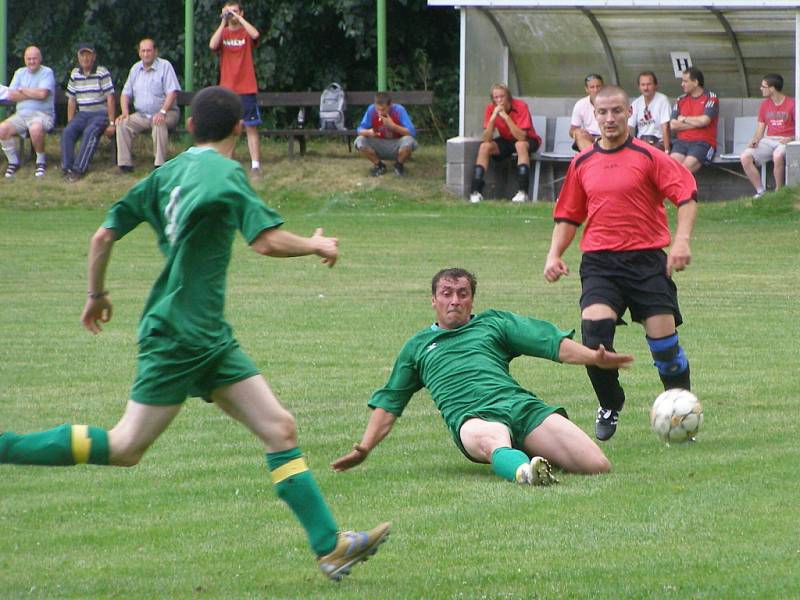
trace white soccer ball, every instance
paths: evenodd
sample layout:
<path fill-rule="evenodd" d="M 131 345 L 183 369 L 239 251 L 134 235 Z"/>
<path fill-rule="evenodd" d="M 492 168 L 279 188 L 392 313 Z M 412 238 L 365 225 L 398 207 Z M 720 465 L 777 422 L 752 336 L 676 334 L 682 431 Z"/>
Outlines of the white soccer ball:
<path fill-rule="evenodd" d="M 672 442 L 681 443 L 689 440 L 693 441 L 703 422 L 703 414 L 702 407 L 696 396 L 686 389 L 670 389 L 659 395 L 653 403 L 650 414 L 651 427 L 663 442 L 668 444 Z"/>

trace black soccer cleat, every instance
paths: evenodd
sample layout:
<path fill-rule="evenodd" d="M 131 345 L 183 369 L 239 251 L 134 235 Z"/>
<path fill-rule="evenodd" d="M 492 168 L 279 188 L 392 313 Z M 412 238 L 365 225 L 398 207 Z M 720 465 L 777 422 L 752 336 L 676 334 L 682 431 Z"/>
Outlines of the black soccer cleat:
<path fill-rule="evenodd" d="M 597 439 L 601 441 L 605 441 L 609 439 L 615 434 L 618 422 L 619 411 L 608 409 L 601 407 L 598 409 L 595 424 L 595 434 Z"/>
<path fill-rule="evenodd" d="M 387 169 L 386 165 L 382 162 L 377 163 L 370 171 L 370 176 L 377 177 L 381 176 L 386 173 Z"/>

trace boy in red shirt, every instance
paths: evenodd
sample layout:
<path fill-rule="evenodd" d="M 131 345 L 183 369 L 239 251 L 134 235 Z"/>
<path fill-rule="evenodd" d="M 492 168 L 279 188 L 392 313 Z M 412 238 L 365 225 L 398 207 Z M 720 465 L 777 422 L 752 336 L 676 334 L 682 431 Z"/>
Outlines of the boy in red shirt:
<path fill-rule="evenodd" d="M 780 189 L 784 184 L 786 143 L 793 140 L 795 136 L 795 99 L 782 94 L 783 78 L 778 74 L 768 74 L 763 79 L 760 87 L 762 95 L 765 99 L 760 106 L 756 131 L 741 156 L 741 163 L 744 170 L 756 191 L 754 198 L 760 198 L 765 193 L 757 166 L 773 160 L 774 166 L 775 189 Z"/>
<path fill-rule="evenodd" d="M 493 85 L 490 92 L 491 102 L 485 107 L 483 139 L 479 149 L 473 176 L 470 202 L 477 203 L 483 199 L 482 193 L 485 173 L 488 168 L 490 158 L 497 160 L 507 159 L 516 151 L 519 190 L 511 202 L 524 202 L 528 200 L 530 161 L 530 153 L 535 152 L 541 144 L 541 139 L 534 129 L 528 105 L 524 101 L 513 98 L 508 87 L 499 83 Z"/>
<path fill-rule="evenodd" d="M 220 74 L 219 85 L 228 88 L 239 95 L 243 108 L 243 117 L 247 138 L 248 148 L 251 159 L 251 177 L 256 179 L 261 177 L 260 158 L 260 142 L 258 127 L 262 122 L 257 102 L 258 91 L 252 54 L 260 35 L 259 31 L 244 18 L 241 6 L 238 2 L 227 2 L 222 9 L 220 25 L 210 39 L 209 48 L 219 54 Z"/>

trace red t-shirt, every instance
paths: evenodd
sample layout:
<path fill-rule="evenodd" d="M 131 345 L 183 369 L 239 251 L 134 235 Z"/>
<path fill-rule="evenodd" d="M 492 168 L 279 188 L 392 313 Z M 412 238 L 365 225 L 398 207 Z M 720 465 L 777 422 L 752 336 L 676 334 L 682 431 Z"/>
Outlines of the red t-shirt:
<path fill-rule="evenodd" d="M 511 108 L 508 114 L 514 124 L 526 131 L 527 138 L 535 140 L 541 146 L 541 138 L 536 132 L 534 127 L 528 106 L 524 101 L 514 98 L 511 102 Z M 505 121 L 498 116 L 495 120 L 495 128 L 501 137 L 510 141 L 515 141 L 514 137 Z M 486 106 L 484 113 L 484 130 L 488 125 L 493 111 L 495 107 L 495 103 L 491 103 Z"/>
<path fill-rule="evenodd" d="M 715 93 L 704 89 L 703 93 L 696 98 L 686 93 L 678 98 L 672 112 L 672 118 L 676 118 L 680 115 L 689 117 L 706 115 L 711 118 L 711 122 L 707 127 L 684 130 L 676 133 L 677 139 L 688 141 L 700 141 L 708 143 L 715 149 L 717 145 L 717 130 L 719 107 L 719 99 Z"/>
<path fill-rule="evenodd" d="M 629 138 L 624 145 L 613 150 L 604 150 L 597 143 L 583 151 L 572 160 L 554 209 L 554 219 L 585 226 L 580 245 L 582 252 L 643 250 L 664 248 L 670 244 L 670 232 L 663 201 L 665 197 L 678 206 L 696 198 L 697 187 L 693 175 L 684 167 L 666 154 L 635 138 Z"/>
<path fill-rule="evenodd" d="M 776 105 L 771 98 L 766 98 L 760 106 L 758 117 L 758 121 L 766 124 L 766 135 L 780 137 L 794 137 L 795 133 L 795 123 L 794 119 L 795 109 L 795 102 L 793 98 L 786 96 L 780 105 Z"/>
<path fill-rule="evenodd" d="M 219 85 L 227 88 L 238 94 L 252 94 L 258 91 L 252 54 L 254 43 L 252 39 L 243 27 L 236 29 L 225 27 L 222 33 L 222 39 L 218 50 L 220 66 L 220 74 Z"/>

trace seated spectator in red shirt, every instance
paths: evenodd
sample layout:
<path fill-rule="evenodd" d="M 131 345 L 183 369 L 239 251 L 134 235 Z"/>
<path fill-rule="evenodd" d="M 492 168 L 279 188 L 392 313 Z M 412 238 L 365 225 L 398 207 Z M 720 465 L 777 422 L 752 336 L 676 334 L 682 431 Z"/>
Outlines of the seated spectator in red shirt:
<path fill-rule="evenodd" d="M 760 198 L 765 191 L 762 185 L 760 175 L 756 165 L 761 165 L 771 160 L 774 164 L 775 189 L 780 189 L 784 184 L 786 143 L 793 140 L 795 136 L 795 100 L 783 94 L 783 77 L 778 74 L 767 74 L 762 81 L 760 88 L 764 100 L 760 106 L 755 133 L 741 156 L 741 163 L 756 192 L 754 198 Z"/>
<path fill-rule="evenodd" d="M 484 113 L 484 129 L 473 175 L 470 200 L 473 204 L 483 200 L 484 175 L 489 165 L 489 159 L 503 160 L 517 152 L 517 161 L 518 190 L 511 202 L 524 202 L 528 200 L 528 195 L 530 164 L 530 154 L 536 152 L 541 144 L 541 139 L 534 129 L 528 105 L 522 100 L 513 98 L 507 85 L 496 83 L 491 87 L 490 94 L 491 101 L 486 107 Z"/>
<path fill-rule="evenodd" d="M 704 75 L 699 69 L 692 67 L 683 71 L 681 85 L 684 94 L 678 97 L 673 107 L 670 129 L 676 136 L 671 145 L 671 157 L 683 165 L 693 173 L 697 172 L 703 164 L 711 161 L 716 150 L 717 129 L 719 108 L 719 98 L 715 93 L 704 88 Z"/>

